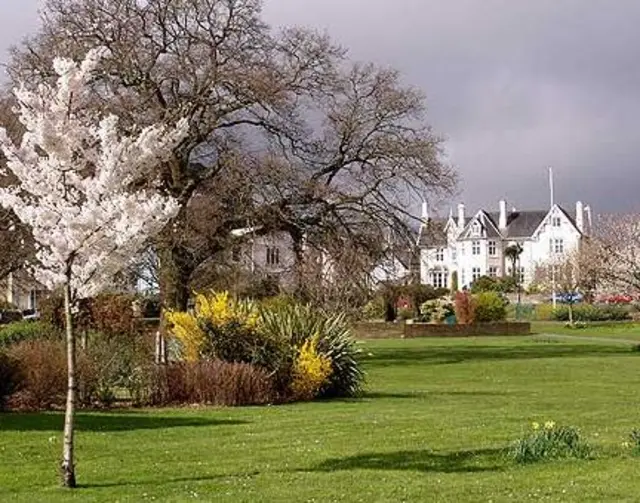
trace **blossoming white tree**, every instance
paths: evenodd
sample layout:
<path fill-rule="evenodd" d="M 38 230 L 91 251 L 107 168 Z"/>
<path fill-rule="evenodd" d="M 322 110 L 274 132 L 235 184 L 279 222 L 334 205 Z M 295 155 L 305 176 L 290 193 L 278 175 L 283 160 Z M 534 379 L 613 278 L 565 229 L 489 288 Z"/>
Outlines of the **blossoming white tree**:
<path fill-rule="evenodd" d="M 22 86 L 14 91 L 19 104 L 17 112 L 26 131 L 19 146 L 13 143 L 4 130 L 0 129 L 0 145 L 7 160 L 7 167 L 20 182 L 14 187 L 0 188 L 0 205 L 12 209 L 20 220 L 31 228 L 37 248 L 38 265 L 33 269 L 37 280 L 52 289 L 64 286 L 68 367 L 68 388 L 65 418 L 62 468 L 63 484 L 72 488 L 76 484 L 74 462 L 75 348 L 72 308 L 77 299 L 93 295 L 103 288 L 117 272 L 123 268 L 150 237 L 159 232 L 178 211 L 178 202 L 156 190 L 140 189 L 159 163 L 166 162 L 187 133 L 188 125 L 184 119 L 174 127 L 152 126 L 128 135 L 121 134 L 116 116 L 95 119 L 86 105 L 92 93 L 91 82 L 100 60 L 107 55 L 105 49 L 96 49 L 89 52 L 81 65 L 69 59 L 55 59 L 53 67 L 58 79 L 55 85 L 41 85 L 35 92 Z"/>

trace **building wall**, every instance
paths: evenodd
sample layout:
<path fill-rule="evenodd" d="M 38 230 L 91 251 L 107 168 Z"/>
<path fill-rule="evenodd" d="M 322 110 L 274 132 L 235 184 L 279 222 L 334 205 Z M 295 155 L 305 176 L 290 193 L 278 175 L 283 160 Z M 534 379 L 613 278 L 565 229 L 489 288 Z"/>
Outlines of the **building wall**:
<path fill-rule="evenodd" d="M 420 250 L 420 279 L 423 284 L 432 284 L 431 271 L 441 266 L 448 269 L 448 286 L 451 286 L 451 274 L 457 270 L 459 289 L 470 286 L 473 280 L 474 268 L 480 276 L 489 275 L 490 267 L 496 267 L 496 276 L 504 276 L 510 274 L 511 264 L 504 254 L 504 250 L 509 246 L 518 243 L 524 248 L 519 261 L 519 267 L 524 270 L 523 287 L 529 286 L 534 277 L 536 268 L 553 260 L 561 260 L 580 244 L 581 234 L 562 210 L 555 208 L 547 216 L 533 236 L 518 238 L 506 239 L 481 236 L 467 239 L 457 239 L 458 228 L 451 225 L 448 237 L 448 246 L 445 250 L 445 259 L 442 263 L 435 260 L 437 248 L 424 248 Z M 490 256 L 488 247 L 490 241 L 496 241 L 496 255 Z M 473 255 L 473 241 L 480 243 L 480 254 Z M 556 253 L 555 240 L 562 240 L 562 252 Z M 555 218 L 559 219 L 559 225 L 554 225 Z"/>

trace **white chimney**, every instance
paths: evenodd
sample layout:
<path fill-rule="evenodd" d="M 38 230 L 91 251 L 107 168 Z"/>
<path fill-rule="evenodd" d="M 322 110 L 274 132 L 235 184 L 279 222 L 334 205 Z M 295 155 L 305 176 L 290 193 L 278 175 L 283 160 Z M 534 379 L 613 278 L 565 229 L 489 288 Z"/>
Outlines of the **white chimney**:
<path fill-rule="evenodd" d="M 577 201 L 576 204 L 576 225 L 578 229 L 580 232 L 584 232 L 584 210 L 583 205 L 581 201 Z"/>
<path fill-rule="evenodd" d="M 429 218 L 428 209 L 428 203 L 425 201 L 423 201 L 422 206 L 422 220 L 425 222 L 427 222 Z"/>
<path fill-rule="evenodd" d="M 465 227 L 465 205 L 461 203 L 459 204 L 458 205 L 458 226 L 460 230 Z"/>
<path fill-rule="evenodd" d="M 587 216 L 587 220 L 588 226 L 587 232 L 590 233 L 592 232 L 592 216 L 591 209 L 590 205 L 585 205 L 584 210 Z"/>
<path fill-rule="evenodd" d="M 499 203 L 499 229 L 502 230 L 506 229 L 507 225 L 507 204 L 505 200 L 500 200 Z"/>

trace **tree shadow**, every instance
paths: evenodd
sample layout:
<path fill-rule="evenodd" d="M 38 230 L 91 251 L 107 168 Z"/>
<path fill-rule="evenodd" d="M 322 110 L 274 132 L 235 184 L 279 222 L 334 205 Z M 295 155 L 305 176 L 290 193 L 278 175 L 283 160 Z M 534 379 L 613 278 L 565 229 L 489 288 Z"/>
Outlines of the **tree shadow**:
<path fill-rule="evenodd" d="M 467 450 L 451 452 L 435 452 L 428 450 L 408 450 L 392 452 L 370 453 L 342 458 L 329 459 L 310 469 L 303 471 L 331 472 L 346 470 L 392 470 L 426 472 L 455 473 L 467 473 L 503 470 L 506 466 L 507 462 L 504 449 L 493 449 Z"/>
<path fill-rule="evenodd" d="M 432 391 L 386 392 L 365 392 L 358 396 L 350 398 L 333 398 L 327 401 L 331 403 L 340 402 L 345 402 L 349 403 L 358 402 L 364 402 L 369 400 L 382 399 L 425 399 L 441 397 L 462 397 L 503 396 L 509 394 L 508 392 L 474 390 L 472 391 Z"/>
<path fill-rule="evenodd" d="M 367 358 L 367 364 L 373 364 L 377 366 L 392 366 L 406 364 L 426 363 L 435 365 L 442 364 L 453 364 L 471 361 L 512 360 L 558 358 L 570 358 L 596 356 L 600 357 L 617 356 L 624 354 L 630 355 L 634 354 L 630 347 L 615 345 L 591 344 L 546 344 L 541 343 L 522 346 L 496 346 L 486 345 L 450 346 L 444 345 L 419 348 L 413 348 L 386 350 L 380 350 L 373 355 Z"/>
<path fill-rule="evenodd" d="M 236 425 L 248 424 L 248 421 L 209 418 L 201 417 L 165 416 L 129 413 L 76 413 L 76 431 L 105 432 L 111 432 L 189 427 Z M 64 423 L 64 415 L 60 413 L 2 413 L 0 417 L 0 431 L 61 431 Z"/>
<path fill-rule="evenodd" d="M 144 480 L 118 481 L 110 482 L 86 483 L 82 483 L 77 486 L 80 489 L 104 488 L 134 486 L 157 485 L 164 485 L 174 483 L 211 481 L 234 478 L 250 478 L 259 475 L 260 471 L 255 470 L 250 472 L 228 474 L 206 475 L 200 475 L 176 477 L 168 477 L 162 476 L 157 478 Z"/>

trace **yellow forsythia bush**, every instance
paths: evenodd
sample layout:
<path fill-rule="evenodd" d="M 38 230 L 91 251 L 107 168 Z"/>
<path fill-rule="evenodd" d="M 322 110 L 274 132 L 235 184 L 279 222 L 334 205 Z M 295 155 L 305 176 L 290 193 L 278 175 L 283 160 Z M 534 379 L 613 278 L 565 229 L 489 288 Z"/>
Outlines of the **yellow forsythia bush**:
<path fill-rule="evenodd" d="M 291 387 L 293 398 L 297 400 L 310 400 L 316 397 L 324 384 L 326 383 L 332 372 L 331 360 L 317 352 L 317 336 L 306 341 L 299 349 L 293 367 Z"/>
<path fill-rule="evenodd" d="M 199 360 L 207 341 L 207 334 L 201 327 L 208 323 L 216 327 L 220 327 L 232 322 L 242 326 L 254 328 L 258 325 L 259 313 L 254 303 L 238 301 L 229 296 L 228 292 L 221 293 L 201 294 L 196 295 L 194 313 L 171 311 L 166 314 L 166 318 L 171 327 L 172 334 L 182 343 L 185 361 L 195 362 Z"/>

